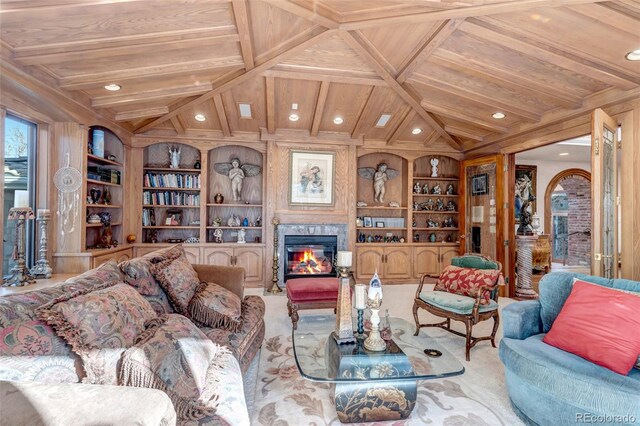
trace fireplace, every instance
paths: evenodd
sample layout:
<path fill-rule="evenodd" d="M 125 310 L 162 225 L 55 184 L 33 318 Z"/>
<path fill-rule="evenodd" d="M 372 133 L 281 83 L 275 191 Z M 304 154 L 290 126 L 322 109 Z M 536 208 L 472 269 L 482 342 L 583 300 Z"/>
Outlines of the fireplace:
<path fill-rule="evenodd" d="M 291 278 L 296 278 L 314 276 L 336 276 L 335 267 L 335 259 L 337 251 L 337 236 L 321 235 L 305 235 L 303 236 L 285 236 L 284 243 L 284 282 Z"/>

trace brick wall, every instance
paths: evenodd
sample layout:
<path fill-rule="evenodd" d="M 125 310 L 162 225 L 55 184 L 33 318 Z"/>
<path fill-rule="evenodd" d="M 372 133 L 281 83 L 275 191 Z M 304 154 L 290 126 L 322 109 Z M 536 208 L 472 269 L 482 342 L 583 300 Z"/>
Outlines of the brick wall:
<path fill-rule="evenodd" d="M 568 230 L 569 234 L 587 229 L 591 230 L 591 197 L 590 182 L 582 177 L 574 176 L 563 180 L 559 183 L 567 193 L 569 206 L 568 221 Z M 591 237 L 581 234 L 574 234 L 569 237 L 568 250 L 567 265 L 590 265 L 591 253 Z"/>

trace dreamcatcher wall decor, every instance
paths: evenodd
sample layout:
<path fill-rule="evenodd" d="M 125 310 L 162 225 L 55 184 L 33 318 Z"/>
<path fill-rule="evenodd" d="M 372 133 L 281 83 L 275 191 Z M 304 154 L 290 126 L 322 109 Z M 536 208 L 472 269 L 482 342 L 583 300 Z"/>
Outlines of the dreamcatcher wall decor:
<path fill-rule="evenodd" d="M 76 220 L 78 216 L 80 201 L 79 190 L 82 184 L 82 176 L 80 171 L 70 166 L 70 155 L 66 152 L 65 157 L 66 166 L 59 169 L 54 176 L 54 183 L 58 191 L 58 206 L 56 214 L 59 218 L 60 224 L 61 245 L 63 249 L 66 241 L 66 235 L 71 233 L 75 230 Z"/>

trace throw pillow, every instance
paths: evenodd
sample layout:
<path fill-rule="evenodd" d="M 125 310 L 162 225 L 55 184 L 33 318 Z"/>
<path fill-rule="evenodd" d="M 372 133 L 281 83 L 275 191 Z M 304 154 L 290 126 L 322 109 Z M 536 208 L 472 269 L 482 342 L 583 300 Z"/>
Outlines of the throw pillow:
<path fill-rule="evenodd" d="M 210 283 L 202 282 L 198 288 L 194 296 L 189 303 L 189 308 L 190 318 L 204 326 L 215 328 L 223 328 L 237 333 L 242 327 L 242 304 L 240 298 L 234 293 L 215 283 Z"/>
<path fill-rule="evenodd" d="M 434 290 L 439 291 L 444 291 L 470 297 L 475 299 L 480 295 L 480 304 L 485 305 L 489 304 L 491 291 L 498 285 L 498 280 L 501 274 L 499 270 L 483 270 L 479 269 L 465 268 L 449 265 L 443 271 L 437 281 Z M 480 289 L 485 286 L 484 290 Z"/>
<path fill-rule="evenodd" d="M 627 375 L 636 362 L 640 351 L 640 318 L 637 314 L 640 310 L 640 297 L 583 281 L 576 281 L 570 294 L 548 333 L 543 339 L 545 343 L 574 354 L 623 375 Z"/>
<path fill-rule="evenodd" d="M 158 315 L 166 314 L 174 312 L 170 304 L 166 294 L 151 272 L 151 259 L 159 255 L 155 252 L 144 256 L 121 262 L 118 266 L 125 275 L 124 279 L 126 283 L 135 288 L 152 306 Z"/>
<path fill-rule="evenodd" d="M 180 315 L 171 314 L 159 317 L 153 321 L 137 343 L 124 353 L 120 374 L 121 383 L 126 386 L 154 388 L 164 391 L 172 400 L 178 416 L 182 420 L 195 420 L 215 415 L 218 397 L 216 381 L 221 377 L 220 373 L 226 366 L 225 362 L 230 354 L 229 350 L 212 342 L 188 319 Z"/>
<path fill-rule="evenodd" d="M 83 289 L 72 294 L 60 297 L 40 307 L 36 311 L 38 318 L 52 326 L 56 333 L 70 344 L 73 350 L 81 357 L 86 375 L 84 382 L 99 384 L 117 384 L 117 366 L 125 349 L 134 345 L 136 337 L 145 331 L 145 322 L 156 318 L 155 312 L 147 301 L 129 285 L 112 281 L 90 289 Z"/>
<path fill-rule="evenodd" d="M 153 275 L 167 294 L 170 301 L 177 313 L 187 316 L 189 311 L 188 306 L 197 289 L 200 282 L 197 274 L 189 262 L 184 252 L 181 247 L 177 247 L 163 255 L 153 258 L 150 270 Z"/>

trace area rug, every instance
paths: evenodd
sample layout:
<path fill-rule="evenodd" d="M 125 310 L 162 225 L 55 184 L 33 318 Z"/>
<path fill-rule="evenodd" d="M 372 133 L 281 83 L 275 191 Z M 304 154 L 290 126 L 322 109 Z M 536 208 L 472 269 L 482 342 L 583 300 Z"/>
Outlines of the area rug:
<path fill-rule="evenodd" d="M 445 379 L 418 382 L 418 395 L 416 405 L 409 419 L 374 423 L 362 423 L 368 425 L 378 424 L 398 426 L 431 425 L 466 426 L 502 425 L 507 426 L 523 424 L 511 409 L 504 383 L 504 372 L 496 350 L 487 342 L 481 342 L 472 350 L 470 363 L 464 360 L 464 339 L 438 329 L 428 329 L 428 334 L 460 360 L 466 370 L 463 375 Z M 339 425 L 333 399 L 333 391 L 329 383 L 311 382 L 300 376 L 294 359 L 291 340 L 291 326 L 286 309 L 286 297 L 265 295 L 267 327 L 266 337 L 262 348 L 254 404 L 252 408 L 252 425 L 270 426 L 329 425 Z M 411 321 L 411 307 L 415 286 L 411 285 L 387 286 L 385 297 L 394 304 L 388 307 L 391 315 Z M 478 333 L 489 332 L 492 321 L 486 321 L 487 325 L 478 326 Z M 331 313 L 330 310 L 308 311 L 308 314 Z M 508 299 L 500 299 L 500 305 L 504 306 L 512 302 Z"/>

